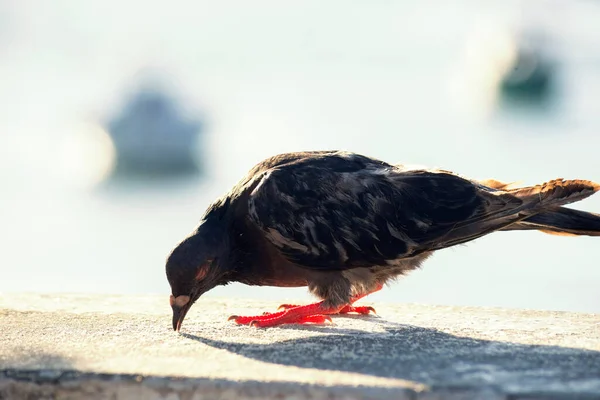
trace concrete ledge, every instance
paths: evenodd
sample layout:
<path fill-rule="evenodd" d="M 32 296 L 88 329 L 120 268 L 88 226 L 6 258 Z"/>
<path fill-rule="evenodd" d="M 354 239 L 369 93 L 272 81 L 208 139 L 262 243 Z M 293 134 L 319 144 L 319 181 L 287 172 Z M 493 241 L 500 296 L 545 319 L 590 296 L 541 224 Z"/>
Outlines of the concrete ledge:
<path fill-rule="evenodd" d="M 78 399 L 243 399 L 248 398 L 341 399 L 543 399 L 600 399 L 600 315 L 476 308 L 362 303 L 376 306 L 379 317 L 346 316 L 334 318 L 334 324 L 327 326 L 292 326 L 264 329 L 236 325 L 225 320 L 229 314 L 250 315 L 272 310 L 287 299 L 276 302 L 247 301 L 238 299 L 202 299 L 189 313 L 180 335 L 170 330 L 170 312 L 167 296 L 25 295 L 5 294 L 0 297 L 0 399 L 43 398 Z"/>

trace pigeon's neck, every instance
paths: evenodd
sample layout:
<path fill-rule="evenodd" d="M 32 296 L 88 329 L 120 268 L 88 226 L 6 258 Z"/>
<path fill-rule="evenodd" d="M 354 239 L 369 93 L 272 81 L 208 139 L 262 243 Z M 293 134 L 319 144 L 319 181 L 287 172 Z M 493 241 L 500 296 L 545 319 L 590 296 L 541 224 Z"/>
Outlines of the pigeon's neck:
<path fill-rule="evenodd" d="M 217 250 L 227 249 L 229 244 L 229 239 L 228 224 L 224 220 L 216 218 L 211 218 L 209 217 L 202 222 L 195 232 L 195 236 L 201 237 L 205 246 Z"/>

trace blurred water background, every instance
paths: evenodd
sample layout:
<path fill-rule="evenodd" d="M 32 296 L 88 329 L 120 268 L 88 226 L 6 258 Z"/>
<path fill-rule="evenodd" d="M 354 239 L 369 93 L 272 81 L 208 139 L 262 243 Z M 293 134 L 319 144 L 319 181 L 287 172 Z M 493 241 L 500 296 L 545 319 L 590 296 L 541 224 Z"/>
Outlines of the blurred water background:
<path fill-rule="evenodd" d="M 488 178 L 532 184 L 558 177 L 600 180 L 600 34 L 600 4 L 590 1 L 448 1 L 439 0 L 369 1 L 175 1 L 107 0 L 100 2 L 73 0 L 0 0 L 0 175 L 2 186 L 0 217 L 1 268 L 0 292 L 81 292 L 170 294 L 163 267 L 169 250 L 194 228 L 209 203 L 227 190 L 257 161 L 281 151 L 344 149 L 394 162 L 438 166 L 475 178 Z M 424 267 L 372 297 L 369 301 L 401 301 L 600 312 L 600 239 L 559 237 L 534 232 L 496 233 L 462 247 L 438 252 Z M 278 299 L 309 298 L 305 289 L 279 289 L 232 285 L 212 290 L 207 296 L 235 296 Z M 577 208 L 600 212 L 600 195 L 577 204 Z"/>

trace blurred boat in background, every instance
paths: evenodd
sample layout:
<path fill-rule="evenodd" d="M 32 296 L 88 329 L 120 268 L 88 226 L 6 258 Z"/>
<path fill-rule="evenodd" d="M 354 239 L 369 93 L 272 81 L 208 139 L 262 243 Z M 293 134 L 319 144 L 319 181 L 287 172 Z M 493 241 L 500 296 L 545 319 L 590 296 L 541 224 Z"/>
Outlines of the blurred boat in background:
<path fill-rule="evenodd" d="M 506 66 L 504 73 L 499 82 L 499 91 L 504 102 L 527 103 L 531 105 L 543 105 L 553 97 L 558 69 L 558 63 L 551 51 L 551 43 L 548 42 L 547 33 L 544 29 L 536 26 L 526 27 L 514 35 L 514 56 Z"/>
<path fill-rule="evenodd" d="M 116 160 L 112 176 L 123 176 L 138 175 L 150 177 L 170 177 L 174 175 L 186 175 L 198 173 L 201 169 L 197 150 L 204 125 L 200 119 L 194 119 L 184 116 L 179 103 L 168 93 L 164 89 L 147 85 L 132 93 L 125 105 L 120 112 L 106 123 L 105 127 L 113 142 L 116 153 Z"/>

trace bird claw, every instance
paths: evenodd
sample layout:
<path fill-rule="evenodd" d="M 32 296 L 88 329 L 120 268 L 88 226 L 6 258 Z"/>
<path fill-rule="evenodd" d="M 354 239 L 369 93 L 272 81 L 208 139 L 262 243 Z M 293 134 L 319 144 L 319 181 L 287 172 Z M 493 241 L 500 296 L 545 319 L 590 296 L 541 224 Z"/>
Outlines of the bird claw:
<path fill-rule="evenodd" d="M 278 310 L 285 310 L 293 308 L 299 307 L 299 305 L 289 304 L 281 304 L 278 308 Z"/>
<path fill-rule="evenodd" d="M 374 307 L 370 306 L 353 306 L 349 305 L 351 306 L 346 306 L 339 311 L 339 314 L 357 313 L 363 315 L 367 315 L 371 313 L 376 314 L 378 314 L 377 313 Z"/>
<path fill-rule="evenodd" d="M 249 317 L 245 316 L 241 316 L 233 315 L 228 318 L 228 322 L 229 321 L 233 320 L 236 324 L 241 325 L 250 325 L 257 320 L 266 317 L 270 317 L 269 313 L 264 315 L 258 316 L 253 316 Z"/>

